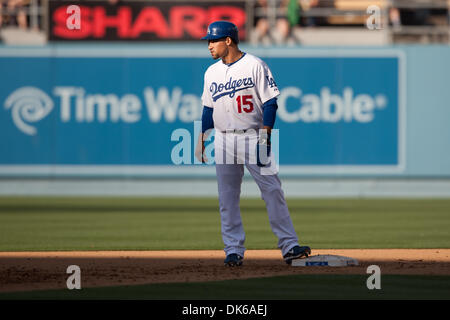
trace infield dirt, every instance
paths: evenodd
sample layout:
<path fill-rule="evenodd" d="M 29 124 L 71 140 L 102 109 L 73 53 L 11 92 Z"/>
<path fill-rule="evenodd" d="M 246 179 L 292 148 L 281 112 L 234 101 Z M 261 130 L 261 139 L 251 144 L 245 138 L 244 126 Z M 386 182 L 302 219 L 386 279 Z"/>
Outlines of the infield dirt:
<path fill-rule="evenodd" d="M 359 266 L 343 267 L 293 267 L 285 264 L 279 250 L 248 250 L 245 255 L 244 266 L 237 268 L 228 268 L 223 266 L 224 252 L 220 250 L 178 251 L 80 251 L 58 252 L 0 252 L 0 292 L 7 292 L 52 289 L 65 289 L 68 276 L 66 270 L 69 265 L 78 265 L 81 270 L 82 287 L 92 287 L 177 282 L 198 282 L 302 274 L 366 274 L 367 267 L 374 264 L 380 267 L 382 274 L 423 275 L 450 275 L 450 249 L 345 249 L 339 250 L 329 249 L 313 250 L 312 255 L 325 254 L 341 255 L 356 258 L 359 262 Z"/>

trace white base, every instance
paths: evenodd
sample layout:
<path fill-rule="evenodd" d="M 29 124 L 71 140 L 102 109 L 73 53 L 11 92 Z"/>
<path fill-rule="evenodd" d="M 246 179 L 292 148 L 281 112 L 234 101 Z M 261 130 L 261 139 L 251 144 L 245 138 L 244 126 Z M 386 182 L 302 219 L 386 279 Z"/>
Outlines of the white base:
<path fill-rule="evenodd" d="M 335 267 L 354 266 L 358 265 L 358 260 L 349 257 L 334 255 L 317 255 L 315 256 L 311 256 L 307 258 L 299 259 L 292 260 L 292 266 L 300 266 L 304 267 L 311 266 L 326 266 Z"/>

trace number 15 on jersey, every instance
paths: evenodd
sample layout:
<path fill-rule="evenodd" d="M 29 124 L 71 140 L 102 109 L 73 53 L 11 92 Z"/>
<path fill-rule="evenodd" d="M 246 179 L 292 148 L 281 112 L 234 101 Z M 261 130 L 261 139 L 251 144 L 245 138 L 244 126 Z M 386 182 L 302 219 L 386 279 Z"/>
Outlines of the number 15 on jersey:
<path fill-rule="evenodd" d="M 238 113 L 247 112 L 245 113 L 250 113 L 254 110 L 254 106 L 252 100 L 252 95 L 243 95 L 241 96 L 237 96 L 236 101 L 237 101 L 237 105 Z"/>

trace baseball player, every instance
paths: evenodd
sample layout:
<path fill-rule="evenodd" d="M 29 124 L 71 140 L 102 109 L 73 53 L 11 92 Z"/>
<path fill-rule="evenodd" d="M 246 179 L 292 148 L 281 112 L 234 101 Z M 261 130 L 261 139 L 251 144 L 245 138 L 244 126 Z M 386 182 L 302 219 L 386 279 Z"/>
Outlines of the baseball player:
<path fill-rule="evenodd" d="M 291 219 L 278 176 L 274 158 L 270 151 L 271 130 L 275 121 L 279 91 L 268 66 L 260 59 L 248 53 L 242 52 L 238 47 L 239 40 L 237 27 L 232 23 L 225 21 L 215 21 L 208 26 L 207 35 L 201 40 L 207 40 L 209 50 L 213 59 L 220 59 L 208 68 L 204 76 L 202 127 L 202 132 L 196 150 L 196 155 L 199 161 L 208 161 L 204 155 L 204 142 L 211 130 L 215 129 L 214 147 L 220 211 L 222 236 L 226 258 L 224 262 L 225 266 L 239 266 L 243 264 L 245 235 L 242 223 L 239 204 L 244 165 L 257 183 L 266 206 L 272 230 L 278 239 L 278 245 L 287 264 L 291 264 L 292 260 L 307 256 L 312 252 L 308 246 L 300 246 Z"/>

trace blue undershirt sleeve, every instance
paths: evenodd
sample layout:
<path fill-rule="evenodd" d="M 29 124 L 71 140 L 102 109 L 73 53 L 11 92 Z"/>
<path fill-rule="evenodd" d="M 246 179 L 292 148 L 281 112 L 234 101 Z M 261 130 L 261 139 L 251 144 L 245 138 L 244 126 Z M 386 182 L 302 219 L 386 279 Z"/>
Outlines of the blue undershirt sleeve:
<path fill-rule="evenodd" d="M 277 98 L 272 98 L 263 104 L 262 108 L 263 110 L 263 125 L 266 126 L 273 128 L 276 118 L 276 111 L 278 107 L 277 104 Z"/>
<path fill-rule="evenodd" d="M 202 133 L 203 133 L 209 129 L 214 128 L 213 115 L 213 108 L 212 108 L 205 106 L 203 107 L 202 120 Z"/>

